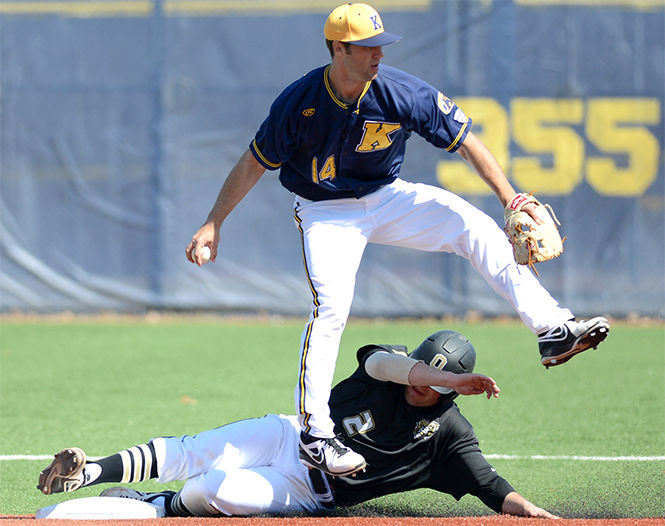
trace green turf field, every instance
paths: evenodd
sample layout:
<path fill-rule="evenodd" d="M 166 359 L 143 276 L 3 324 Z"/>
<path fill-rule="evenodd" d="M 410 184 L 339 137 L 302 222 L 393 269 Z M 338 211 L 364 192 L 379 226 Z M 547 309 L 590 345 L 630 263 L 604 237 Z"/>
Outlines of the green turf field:
<path fill-rule="evenodd" d="M 81 446 L 90 456 L 104 456 L 160 435 L 192 434 L 237 419 L 273 412 L 291 413 L 299 339 L 304 320 L 244 321 L 196 317 L 182 319 L 39 321 L 2 320 L 0 336 L 0 514 L 26 514 L 72 496 L 44 496 L 35 488 L 39 472 L 50 460 L 17 460 L 15 455 L 48 456 L 67 446 Z M 466 397 L 457 402 L 475 427 L 483 450 L 497 469 L 520 493 L 540 506 L 567 517 L 642 517 L 665 516 L 665 460 L 628 460 L 624 457 L 665 457 L 665 331 L 663 326 L 637 327 L 617 322 L 605 344 L 547 372 L 540 364 L 535 339 L 519 322 L 469 324 L 455 321 L 375 321 L 351 320 L 344 335 L 336 373 L 337 381 L 354 370 L 355 349 L 365 343 L 403 343 L 413 349 L 426 335 L 442 328 L 456 329 L 470 338 L 479 353 L 476 370 L 494 377 L 502 390 L 500 398 Z M 465 515 L 492 513 L 472 496 L 457 502 L 451 497 L 426 490 L 382 498 L 339 514 Z M 96 486 L 79 491 L 74 496 L 94 496 L 107 486 Z M 166 487 L 151 481 L 137 486 L 146 490 Z"/>

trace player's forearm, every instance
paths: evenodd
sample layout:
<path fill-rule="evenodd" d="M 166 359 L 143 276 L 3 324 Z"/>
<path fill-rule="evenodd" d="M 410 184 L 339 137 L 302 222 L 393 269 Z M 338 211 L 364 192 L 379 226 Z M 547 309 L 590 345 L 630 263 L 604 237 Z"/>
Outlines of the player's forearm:
<path fill-rule="evenodd" d="M 218 229 L 223 222 L 236 206 L 240 203 L 261 177 L 265 170 L 262 165 L 257 162 L 249 148 L 241 157 L 227 177 L 209 214 L 206 223 L 213 223 Z"/>
<path fill-rule="evenodd" d="M 388 381 L 405 385 L 418 386 L 433 386 L 449 388 L 463 395 L 470 395 L 486 393 L 487 397 L 498 397 L 500 390 L 492 378 L 483 375 L 475 374 L 456 374 L 430 366 L 403 355 L 380 352 L 376 352 L 367 358 L 365 362 L 365 370 L 373 378 L 383 381 Z"/>
<path fill-rule="evenodd" d="M 492 154 L 482 142 L 476 136 L 469 132 L 463 143 L 460 147 L 458 151 L 465 161 L 469 163 L 479 175 L 497 196 L 504 207 L 505 207 L 515 194 L 513 187 L 509 182 L 502 169 Z"/>
<path fill-rule="evenodd" d="M 365 369 L 368 375 L 377 380 L 392 382 L 405 385 L 409 385 L 409 373 L 415 365 L 421 363 L 413 359 L 403 355 L 397 354 L 393 354 L 381 351 L 373 354 L 365 361 Z"/>
<path fill-rule="evenodd" d="M 456 375 L 452 373 L 434 368 L 412 358 L 402 355 L 383 352 L 376 352 L 367 359 L 365 363 L 366 372 L 373 378 L 382 381 L 388 381 L 405 385 L 422 386 L 428 386 L 433 385 L 452 388 Z"/>
<path fill-rule="evenodd" d="M 458 375 L 429 366 L 422 362 L 418 362 L 410 371 L 408 377 L 409 384 L 415 386 L 434 386 L 450 388 L 454 389 L 456 386 L 455 380 L 457 379 Z"/>

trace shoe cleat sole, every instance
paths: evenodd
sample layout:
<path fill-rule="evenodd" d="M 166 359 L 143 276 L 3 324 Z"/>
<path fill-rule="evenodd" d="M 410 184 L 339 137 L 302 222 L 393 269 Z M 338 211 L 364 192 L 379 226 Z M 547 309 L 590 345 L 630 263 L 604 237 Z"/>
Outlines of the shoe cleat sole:
<path fill-rule="evenodd" d="M 78 475 L 82 471 L 86 461 L 85 453 L 80 448 L 68 448 L 54 455 L 54 459 L 51 464 L 40 473 L 37 489 L 46 495 L 62 492 L 71 492 L 78 488 L 80 484 L 72 489 L 72 480 L 66 480 Z"/>
<path fill-rule="evenodd" d="M 601 342 L 605 340 L 610 330 L 606 327 L 600 327 L 597 329 L 593 330 L 585 336 L 580 338 L 573 347 L 569 351 L 554 358 L 549 357 L 541 359 L 541 363 L 547 368 L 564 364 L 576 355 L 590 349 L 596 349 Z"/>

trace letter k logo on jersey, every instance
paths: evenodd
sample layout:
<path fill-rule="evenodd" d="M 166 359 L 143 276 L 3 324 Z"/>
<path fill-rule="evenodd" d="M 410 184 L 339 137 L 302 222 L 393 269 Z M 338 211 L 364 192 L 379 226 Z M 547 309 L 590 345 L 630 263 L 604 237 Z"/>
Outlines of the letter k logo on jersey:
<path fill-rule="evenodd" d="M 364 131 L 361 141 L 356 147 L 356 152 L 371 152 L 385 149 L 391 146 L 393 139 L 392 135 L 401 128 L 401 124 L 376 121 L 365 121 L 363 125 Z"/>
<path fill-rule="evenodd" d="M 376 15 L 372 15 L 374 16 L 370 16 L 371 21 L 372 21 L 374 26 L 374 30 L 377 30 L 382 28 L 382 27 L 378 21 L 378 16 Z"/>

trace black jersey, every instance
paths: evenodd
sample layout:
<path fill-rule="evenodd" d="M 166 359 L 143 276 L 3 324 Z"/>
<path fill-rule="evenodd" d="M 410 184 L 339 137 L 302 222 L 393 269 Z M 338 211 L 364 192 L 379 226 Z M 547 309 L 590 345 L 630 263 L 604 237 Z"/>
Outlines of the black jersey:
<path fill-rule="evenodd" d="M 382 351 L 406 354 L 406 346 L 370 345 L 357 350 L 359 367 L 352 375 L 335 386 L 332 390 L 329 404 L 336 434 L 346 445 L 365 457 L 368 465 L 365 472 L 357 473 L 355 477 L 340 477 L 332 479 L 331 484 L 337 505 L 351 505 L 388 494 L 420 488 L 429 488 L 450 494 L 458 499 L 467 494 L 475 495 L 496 512 L 500 512 L 504 497 L 513 490 L 510 484 L 497 474 L 481 453 L 472 425 L 461 414 L 456 404 L 450 401 L 423 408 L 410 406 L 404 398 L 404 385 L 374 380 L 365 371 L 365 361 L 373 352 Z"/>

